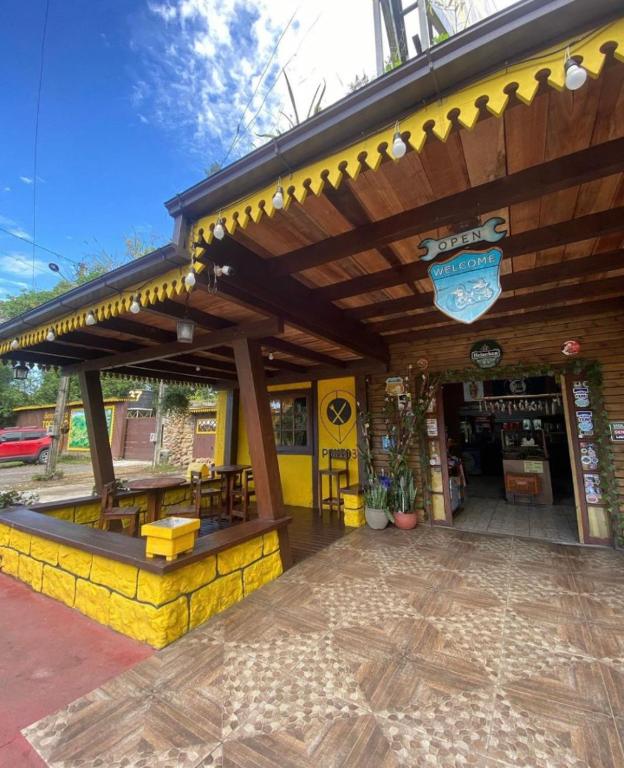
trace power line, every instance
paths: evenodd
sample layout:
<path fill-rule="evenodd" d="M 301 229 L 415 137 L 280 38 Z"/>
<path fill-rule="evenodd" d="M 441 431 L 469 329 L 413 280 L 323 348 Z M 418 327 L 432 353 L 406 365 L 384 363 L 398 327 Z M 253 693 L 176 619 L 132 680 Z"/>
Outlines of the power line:
<path fill-rule="evenodd" d="M 80 266 L 80 262 L 75 261 L 70 258 L 37 243 L 32 239 L 21 236 L 10 230 L 0 226 L 0 231 L 22 241 L 32 245 L 33 247 L 33 251 L 37 248 L 71 263 L 76 266 Z"/>
<path fill-rule="evenodd" d="M 38 181 L 38 144 L 39 122 L 44 66 L 44 59 L 46 36 L 49 11 L 49 0 L 46 0 L 40 50 L 40 68 L 37 95 L 34 139 L 33 160 L 33 237 L 32 260 L 32 288 L 35 289 L 35 275 L 36 253 L 35 238 L 36 240 L 36 216 Z"/>
<path fill-rule="evenodd" d="M 283 38 L 293 22 L 302 4 L 299 4 L 284 27 L 278 38 L 269 58 L 266 63 L 261 73 L 257 83 L 240 117 L 231 143 L 226 153 L 221 162 L 222 167 L 224 165 L 237 142 L 239 138 L 240 129 L 246 114 L 261 85 L 270 65 L 276 54 Z"/>

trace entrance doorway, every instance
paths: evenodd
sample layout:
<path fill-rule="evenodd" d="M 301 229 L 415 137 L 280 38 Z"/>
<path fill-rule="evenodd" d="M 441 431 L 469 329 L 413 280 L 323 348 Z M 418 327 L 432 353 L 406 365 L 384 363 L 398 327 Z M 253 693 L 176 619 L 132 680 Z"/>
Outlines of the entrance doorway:
<path fill-rule="evenodd" d="M 494 379 L 482 382 L 451 383 L 444 386 L 442 395 L 454 526 L 463 530 L 509 534 L 567 543 L 578 543 L 579 539 L 570 456 L 561 388 L 553 377 L 539 376 L 510 380 Z"/>

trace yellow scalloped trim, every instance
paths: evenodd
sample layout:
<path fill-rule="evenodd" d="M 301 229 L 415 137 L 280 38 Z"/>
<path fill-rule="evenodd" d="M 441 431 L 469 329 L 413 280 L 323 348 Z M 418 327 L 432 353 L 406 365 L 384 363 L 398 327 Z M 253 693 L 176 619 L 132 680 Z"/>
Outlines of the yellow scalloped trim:
<path fill-rule="evenodd" d="M 529 59 L 509 67 L 436 102 L 428 105 L 401 120 L 400 127 L 403 135 L 409 134 L 408 142 L 416 152 L 422 151 L 428 136 L 427 129 L 443 142 L 447 140 L 452 128 L 451 113 L 457 113 L 457 121 L 468 130 L 474 128 L 479 112 L 479 103 L 485 100 L 485 108 L 498 118 L 502 116 L 508 104 L 510 87 L 515 86 L 517 97 L 527 105 L 531 104 L 539 88 L 538 73 L 548 71 L 547 83 L 554 89 L 564 90 L 564 55 L 560 50 L 566 43 L 561 43 Z M 301 204 L 309 193 L 319 196 L 327 183 L 337 189 L 345 175 L 355 180 L 364 165 L 373 171 L 378 169 L 394 129 L 390 127 L 294 172 L 289 178 L 280 180 L 284 190 L 284 209 L 294 197 Z M 258 222 L 265 215 L 272 217 L 275 212 L 272 201 L 278 181 L 195 222 L 192 241 L 196 239 L 198 229 L 203 227 L 205 239 L 212 242 L 212 229 L 219 216 L 230 233 L 238 227 L 246 228 L 251 221 Z M 607 43 L 616 43 L 615 56 L 624 62 L 624 19 L 620 19 L 590 34 L 580 43 L 570 45 L 570 54 L 579 57 L 591 78 L 598 78 L 606 56 L 600 49 Z"/>
<path fill-rule="evenodd" d="M 496 117 L 501 117 L 508 104 L 510 87 L 515 86 L 517 97 L 530 106 L 539 86 L 537 74 L 548 70 L 547 84 L 558 90 L 564 89 L 563 53 L 559 50 L 566 43 L 561 43 L 528 60 L 518 63 L 419 110 L 401 120 L 401 130 L 415 151 L 421 152 L 428 137 L 427 128 L 442 141 L 446 141 L 452 128 L 449 113 L 456 113 L 459 123 L 468 130 L 474 128 L 479 112 L 479 104 L 484 99 L 486 108 Z M 355 180 L 365 164 L 373 172 L 379 168 L 386 148 L 391 140 L 393 129 L 388 128 L 292 173 L 288 179 L 281 179 L 284 190 L 284 208 L 288 208 L 293 198 L 302 204 L 308 194 L 320 195 L 326 183 L 337 189 L 345 175 Z M 40 327 L 18 337 L 20 349 L 44 342 L 49 328 L 53 328 L 57 336 L 84 327 L 87 314 L 91 309 L 99 321 L 127 313 L 133 296 L 137 294 L 143 307 L 180 294 L 184 291 L 183 268 L 176 268 L 145 285 L 125 291 L 119 296 L 65 316 L 51 324 Z M 264 215 L 271 217 L 276 213 L 271 201 L 277 184 L 259 190 L 221 210 L 198 220 L 193 227 L 190 242 L 196 240 L 198 228 L 203 228 L 206 240 L 212 242 L 212 228 L 220 215 L 227 229 L 232 232 L 238 227 L 246 228 L 250 221 L 259 222 Z M 620 19 L 586 36 L 582 43 L 570 44 L 570 54 L 579 57 L 591 77 L 598 78 L 606 57 L 601 48 L 608 43 L 616 43 L 615 57 L 624 62 L 624 19 Z M 0 343 L 0 355 L 10 352 L 11 338 Z M 194 267 L 198 273 L 206 267 L 197 263 Z"/>

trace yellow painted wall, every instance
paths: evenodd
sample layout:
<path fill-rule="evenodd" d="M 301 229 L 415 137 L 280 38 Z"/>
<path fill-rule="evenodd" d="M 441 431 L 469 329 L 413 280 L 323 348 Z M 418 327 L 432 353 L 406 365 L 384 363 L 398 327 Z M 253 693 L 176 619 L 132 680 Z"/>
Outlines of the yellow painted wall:
<path fill-rule="evenodd" d="M 357 409 L 355 391 L 355 380 L 352 376 L 336 379 L 318 381 L 317 413 L 319 449 L 319 465 L 322 469 L 328 465 L 328 450 L 336 448 L 347 449 L 351 452 L 349 483 L 354 484 L 358 482 L 357 447 Z M 313 487 L 316 480 L 313 476 L 313 455 L 297 454 L 279 454 L 278 459 L 284 500 L 284 504 L 311 508 L 313 504 Z M 238 441 L 238 463 L 251 464 L 243 411 L 239 408 Z M 300 390 L 309 390 L 313 386 L 308 382 L 268 387 L 270 392 Z M 217 443 L 223 433 L 224 420 L 219 419 L 218 425 Z"/>
<path fill-rule="evenodd" d="M 214 452 L 214 460 L 216 465 L 220 465 L 224 464 L 225 445 L 225 432 L 227 404 L 228 391 L 222 390 L 217 393 L 216 420 L 217 426 L 216 430 Z"/>
<path fill-rule="evenodd" d="M 300 454 L 279 454 L 278 458 L 284 503 L 287 505 L 309 507 L 313 507 L 312 455 Z M 239 408 L 238 441 L 238 462 L 244 464 L 251 464 L 247 435 L 242 408 Z M 269 391 L 310 390 L 311 383 L 303 383 L 269 387 Z M 218 430 L 222 422 L 218 422 Z"/>
<path fill-rule="evenodd" d="M 349 484 L 355 484 L 359 481 L 357 455 L 357 407 L 355 389 L 355 380 L 352 376 L 337 379 L 323 380 L 318 382 L 319 466 L 320 470 L 329 466 L 329 449 L 346 449 L 350 451 L 351 457 L 349 464 Z M 336 465 L 342 467 L 342 462 Z"/>

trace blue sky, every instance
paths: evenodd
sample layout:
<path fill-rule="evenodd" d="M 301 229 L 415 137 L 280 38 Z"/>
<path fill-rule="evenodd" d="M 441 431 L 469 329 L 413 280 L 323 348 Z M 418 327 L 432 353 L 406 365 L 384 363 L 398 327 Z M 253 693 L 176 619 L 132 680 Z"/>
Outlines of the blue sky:
<path fill-rule="evenodd" d="M 371 0 L 252 0 L 50 0 L 39 121 L 36 241 L 78 263 L 101 250 L 122 257 L 124 237 L 133 232 L 148 241 L 167 242 L 172 226 L 162 202 L 200 180 L 212 163 L 222 161 L 230 149 L 229 163 L 265 140 L 256 135 L 286 127 L 280 110 L 292 115 L 281 71 L 285 67 L 296 92 L 300 112 L 305 113 L 316 85 L 327 83 L 325 106 L 343 95 L 356 74 L 375 75 Z M 33 155 L 36 106 L 45 0 L 4 0 L 0 32 L 0 226 L 29 238 L 33 231 Z M 0 232 L 0 298 L 32 285 L 32 246 Z M 70 262 L 36 250 L 35 287 L 49 287 L 58 279 L 46 268 L 49 260 L 57 261 L 65 273 L 71 273 Z M 239 138 L 231 146 L 240 125 Z"/>

